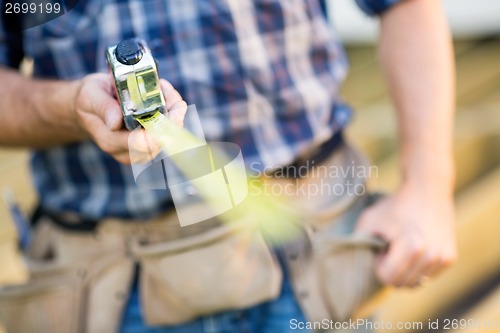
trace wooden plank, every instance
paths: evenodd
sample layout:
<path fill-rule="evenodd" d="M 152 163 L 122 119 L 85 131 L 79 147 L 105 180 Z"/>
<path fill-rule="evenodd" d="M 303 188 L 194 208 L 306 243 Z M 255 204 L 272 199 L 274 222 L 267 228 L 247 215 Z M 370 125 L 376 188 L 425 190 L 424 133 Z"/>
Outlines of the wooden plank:
<path fill-rule="evenodd" d="M 490 169 L 499 163 L 500 157 L 498 154 L 491 154 L 490 141 L 487 137 L 473 137 L 468 140 L 460 141 L 456 141 L 454 156 L 455 156 L 456 172 L 455 191 L 461 191 L 480 177 Z M 397 189 L 400 184 L 401 176 L 399 154 L 395 153 L 383 161 L 376 164 L 379 170 L 378 177 L 372 180 L 374 187 L 382 191 L 391 192 Z M 496 140 L 496 144 L 500 145 L 500 140 Z"/>
<path fill-rule="evenodd" d="M 349 62 L 349 73 L 352 74 L 356 73 L 360 71 L 364 71 L 367 66 L 373 66 L 376 62 L 376 52 L 374 46 L 357 46 L 353 47 L 347 47 L 346 52 Z"/>
<path fill-rule="evenodd" d="M 21 149 L 10 149 L 2 148 L 0 151 L 0 191 L 10 188 L 15 194 L 21 208 L 26 212 L 32 209 L 35 202 L 35 196 L 29 175 L 28 166 L 28 154 L 27 150 Z M 28 279 L 28 273 L 17 249 L 17 238 L 15 228 L 7 207 L 0 197 L 0 260 L 2 267 L 0 271 L 0 284 L 23 283 Z M 6 332 L 0 322 L 0 333 Z"/>
<path fill-rule="evenodd" d="M 350 58 L 351 69 L 346 80 L 341 88 L 341 94 L 345 100 L 349 102 L 355 109 L 359 109 L 359 111 L 364 112 L 364 109 L 374 103 L 380 104 L 383 103 L 388 103 L 389 99 L 387 88 L 377 59 L 377 52 L 375 47 L 351 47 L 347 49 L 349 60 Z M 455 43 L 455 57 L 461 57 L 467 54 L 477 46 L 479 42 L 473 41 Z"/>
<path fill-rule="evenodd" d="M 356 109 L 361 109 L 369 105 L 378 101 L 383 98 L 388 99 L 387 94 L 387 89 L 379 67 L 376 63 L 370 65 L 364 66 L 363 69 L 356 72 L 350 73 L 341 88 L 340 93 L 343 98 L 347 101 Z"/>
<path fill-rule="evenodd" d="M 497 154 L 491 154 L 491 149 L 488 148 L 488 139 L 484 137 L 474 137 L 469 140 L 457 142 L 455 150 L 455 159 L 457 167 L 456 182 L 455 189 L 458 191 L 462 190 L 481 176 L 495 165 L 497 165 L 500 158 Z M 400 163 L 398 154 L 394 154 L 385 160 L 376 164 L 379 170 L 378 177 L 373 180 L 374 187 L 382 191 L 391 192 L 398 188 L 400 181 Z M 500 141 L 496 140 L 496 144 L 499 145 Z"/>
<path fill-rule="evenodd" d="M 6 150 L 0 149 L 0 174 L 7 170 L 14 168 L 18 165 L 22 164 L 27 163 L 28 159 L 28 155 L 27 151 L 21 150 Z"/>
<path fill-rule="evenodd" d="M 372 161 L 376 161 L 385 156 L 397 146 L 396 141 L 395 119 L 392 109 L 385 93 L 385 88 L 381 88 L 383 81 L 376 63 L 374 48 L 361 47 L 363 48 L 349 48 L 348 53 L 352 54 L 351 59 L 354 68 L 351 72 L 342 90 L 343 95 L 357 110 L 353 122 L 347 131 L 350 139 L 364 150 Z M 483 44 L 475 41 L 455 43 L 455 54 L 459 61 L 459 67 L 485 53 Z M 468 79 L 462 75 L 460 80 Z M 476 48 L 483 49 L 479 53 Z M 496 87 L 489 90 L 497 91 Z M 498 89 L 500 97 L 500 86 Z M 467 72 L 461 71 L 462 74 Z"/>
<path fill-rule="evenodd" d="M 423 288 L 412 290 L 400 290 L 391 295 L 380 310 L 378 319 L 388 321 L 426 321 L 440 313 L 463 297 L 470 290 L 483 281 L 497 272 L 500 259 L 500 243 L 497 238 L 500 233 L 500 197 L 497 192 L 500 185 L 500 167 L 461 195 L 457 201 L 459 260 L 453 267 Z M 401 304 L 411 304 L 411 306 L 401 306 Z"/>
<path fill-rule="evenodd" d="M 478 44 L 474 49 L 457 58 L 457 96 L 458 105 L 465 106 L 480 102 L 485 96 L 493 92 L 495 84 L 500 78 L 500 66 L 498 66 L 498 62 L 500 51 L 500 39 L 498 39 Z"/>
<path fill-rule="evenodd" d="M 395 150 L 397 144 L 396 131 L 396 122 L 394 112 L 389 104 L 382 103 L 370 105 L 362 112 L 356 113 L 352 122 L 346 131 L 346 136 L 350 142 L 361 149 L 368 157 L 373 162 L 377 162 Z"/>
<path fill-rule="evenodd" d="M 378 62 L 377 49 L 375 46 L 367 45 L 357 45 L 353 46 L 348 46 L 345 48 L 348 59 L 349 59 L 350 71 L 351 74 L 365 71 L 367 66 L 377 65 Z M 469 51 L 477 45 L 479 41 L 473 40 L 467 41 L 459 41 L 454 43 L 454 51 L 456 57 L 460 56 Z"/>
<path fill-rule="evenodd" d="M 12 219 L 7 206 L 2 197 L 0 197 L 0 262 L 2 266 L 0 270 L 0 285 L 25 282 L 28 277 L 26 268 L 21 259 L 17 246 L 17 233 Z M 0 192 L 8 188 L 14 189 L 23 203 L 32 206 L 31 202 L 25 200 L 33 201 L 34 198 L 26 167 L 26 159 L 27 155 L 24 153 L 10 151 L 8 152 L 2 151 L 3 159 L 1 166 L 0 177 Z M 22 188 L 27 186 L 30 188 Z"/>
<path fill-rule="evenodd" d="M 500 287 L 499 287 L 471 310 L 459 318 L 465 320 L 466 324 L 464 329 L 455 329 L 445 332 L 456 333 L 488 333 L 500 331 Z"/>
<path fill-rule="evenodd" d="M 500 115 L 497 107 L 483 105 L 458 112 L 455 123 L 454 155 L 457 168 L 456 188 L 461 189 L 500 163 Z M 394 116 L 389 106 L 379 105 L 370 108 L 368 112 L 357 118 L 347 132 L 347 137 L 369 155 L 370 160 L 379 167 L 379 175 L 374 184 L 379 189 L 392 192 L 399 184 L 399 160 L 396 149 L 397 145 L 396 126 Z"/>
<path fill-rule="evenodd" d="M 25 212 L 30 212 L 36 202 L 36 196 L 31 179 L 28 164 L 29 156 L 27 150 L 10 150 L 0 149 L 0 157 L 1 161 L 0 168 L 0 192 L 7 188 L 12 190 L 18 202 L 21 209 Z M 4 218 L 5 215 L 0 214 L 0 218 Z M 1 206 L 0 206 L 0 211 L 5 209 Z"/>
<path fill-rule="evenodd" d="M 487 105 L 489 106 L 496 107 L 498 111 L 500 107 L 500 79 L 498 79 L 495 83 L 491 85 L 492 88 L 490 93 L 486 95 L 482 98 L 481 104 Z"/>
<path fill-rule="evenodd" d="M 480 41 L 472 39 L 473 40 L 466 40 L 454 41 L 454 54 L 456 58 L 460 57 L 461 56 L 475 47 L 480 43 Z"/>
<path fill-rule="evenodd" d="M 500 115 L 498 112 L 498 107 L 494 107 L 486 105 L 477 105 L 469 109 L 466 109 L 458 115 L 455 127 L 455 159 L 458 171 L 457 178 L 457 189 L 463 188 L 475 179 L 480 177 L 500 163 Z"/>

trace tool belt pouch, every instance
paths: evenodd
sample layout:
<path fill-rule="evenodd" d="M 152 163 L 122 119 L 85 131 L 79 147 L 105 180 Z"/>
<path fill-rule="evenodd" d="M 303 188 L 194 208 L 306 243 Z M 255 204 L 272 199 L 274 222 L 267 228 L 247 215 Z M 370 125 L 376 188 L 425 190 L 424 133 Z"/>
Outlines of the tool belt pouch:
<path fill-rule="evenodd" d="M 375 275 L 375 263 L 377 252 L 385 248 L 385 243 L 377 238 L 355 234 L 355 227 L 363 210 L 381 197 L 366 192 L 366 170 L 369 170 L 369 165 L 362 155 L 348 145 L 344 144 L 337 149 L 322 163 L 314 166 L 305 177 L 290 180 L 296 187 L 307 191 L 297 191 L 295 206 L 303 213 L 304 226 L 308 237 L 303 246 L 295 246 L 290 249 L 289 258 L 297 258 L 288 261 L 295 293 L 303 311 L 310 321 L 334 320 L 343 321 L 352 317 L 382 288 Z"/>
<path fill-rule="evenodd" d="M 386 242 L 373 236 L 354 233 L 354 229 L 361 213 L 369 204 L 378 199 L 378 195 L 365 194 L 356 199 L 354 203 L 340 213 L 336 212 L 330 218 L 323 212 L 322 216 L 309 224 L 310 253 L 309 262 L 305 265 L 310 265 L 308 276 L 312 290 L 312 298 L 316 298 L 313 312 L 310 307 L 305 310 L 310 320 L 320 321 L 326 318 L 337 321 L 343 321 L 360 316 L 368 315 L 364 309 L 375 297 L 382 290 L 382 286 L 375 274 L 375 263 L 377 254 L 386 248 Z"/>
<path fill-rule="evenodd" d="M 95 234 L 66 231 L 53 225 L 49 220 L 40 221 L 35 232 L 33 241 L 26 255 L 30 276 L 29 281 L 25 284 L 0 288 L 0 320 L 6 327 L 8 333 L 87 333 L 107 333 L 117 331 L 133 273 L 133 262 L 125 256 L 114 236 L 101 234 L 98 238 Z"/>
<path fill-rule="evenodd" d="M 132 251 L 139 261 L 141 269 L 140 278 L 140 287 L 142 305 L 145 321 L 151 325 L 170 325 L 183 323 L 200 316 L 226 310 L 244 308 L 278 297 L 281 288 L 282 274 L 274 256 L 268 247 L 258 229 L 244 224 L 223 224 L 215 228 L 189 237 L 167 242 L 154 244 L 143 244 L 137 243 L 132 246 Z"/>
<path fill-rule="evenodd" d="M 31 278 L 27 284 L 5 287 L 0 289 L 0 319 L 8 333 L 39 333 L 43 332 L 58 333 L 81 332 L 84 291 L 83 275 L 79 268 L 66 269 L 52 264 L 31 262 L 29 266 Z"/>
<path fill-rule="evenodd" d="M 313 271 L 317 274 L 316 278 L 318 291 L 323 295 L 323 305 L 328 318 L 338 321 L 343 321 L 356 316 L 357 312 L 373 298 L 383 288 L 375 274 L 376 255 L 386 247 L 385 242 L 372 236 L 351 233 L 350 230 L 356 223 L 362 210 L 378 196 L 367 195 L 362 197 L 346 212 L 337 217 L 326 228 L 316 227 L 310 234 L 312 249 L 312 259 Z"/>

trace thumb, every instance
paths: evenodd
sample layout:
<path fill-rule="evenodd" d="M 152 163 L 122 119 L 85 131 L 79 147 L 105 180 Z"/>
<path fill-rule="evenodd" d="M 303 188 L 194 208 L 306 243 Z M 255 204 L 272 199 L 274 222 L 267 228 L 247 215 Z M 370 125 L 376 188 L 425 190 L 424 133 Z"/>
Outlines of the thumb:
<path fill-rule="evenodd" d="M 119 102 L 114 97 L 114 83 L 111 76 L 101 73 L 89 76 L 84 83 L 83 91 L 84 89 L 84 94 L 83 98 L 87 98 L 91 104 L 91 111 L 101 118 L 107 126 L 109 130 L 120 130 L 123 124 L 123 118 Z"/>

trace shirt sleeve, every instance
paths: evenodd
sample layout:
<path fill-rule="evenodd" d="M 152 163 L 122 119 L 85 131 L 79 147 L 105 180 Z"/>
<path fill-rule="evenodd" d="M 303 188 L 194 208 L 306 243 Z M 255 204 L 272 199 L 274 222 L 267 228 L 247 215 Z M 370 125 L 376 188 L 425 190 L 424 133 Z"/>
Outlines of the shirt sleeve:
<path fill-rule="evenodd" d="M 379 15 L 383 13 L 394 5 L 400 2 L 405 1 L 403 0 L 356 0 L 356 2 L 361 9 L 367 14 L 371 16 Z"/>
<path fill-rule="evenodd" d="M 20 22 L 19 21 L 19 16 L 2 13 L 0 13 L 0 65 L 7 66 L 16 69 L 18 69 L 24 56 L 23 41 L 23 35 Z"/>

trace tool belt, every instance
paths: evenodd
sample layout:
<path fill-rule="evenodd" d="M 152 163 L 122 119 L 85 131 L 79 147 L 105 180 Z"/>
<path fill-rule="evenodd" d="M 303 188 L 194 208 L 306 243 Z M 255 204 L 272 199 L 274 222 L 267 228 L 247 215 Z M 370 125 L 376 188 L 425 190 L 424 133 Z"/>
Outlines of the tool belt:
<path fill-rule="evenodd" d="M 144 320 L 150 325 L 173 325 L 189 321 L 197 317 L 232 309 L 242 309 L 276 298 L 281 291 L 282 273 L 272 249 L 266 242 L 260 229 L 244 217 L 227 225 L 216 218 L 186 227 L 180 227 L 175 212 L 172 211 L 151 221 L 104 220 L 86 232 L 69 230 L 45 215 L 37 224 L 33 242 L 26 256 L 32 279 L 27 284 L 0 288 L 0 320 L 10 333 L 38 332 L 63 333 L 81 332 L 106 333 L 118 331 L 121 318 L 133 278 L 135 265 L 139 265 L 139 282 Z M 354 315 L 381 287 L 374 274 L 375 254 L 386 245 L 377 239 L 353 234 L 354 226 L 362 210 L 378 197 L 366 193 L 349 195 L 347 186 L 364 186 L 366 180 L 348 172 L 333 178 L 330 174 L 312 172 L 307 178 L 269 178 L 265 180 L 275 186 L 313 186 L 344 187 L 346 193 L 337 196 L 330 193 L 298 191 L 290 199 L 304 213 L 301 236 L 283 246 L 293 288 L 298 301 L 309 320 L 318 321 L 325 319 L 344 320 Z M 360 166 L 368 167 L 361 155 L 346 144 L 342 144 L 320 164 L 333 172 L 333 168 Z"/>

